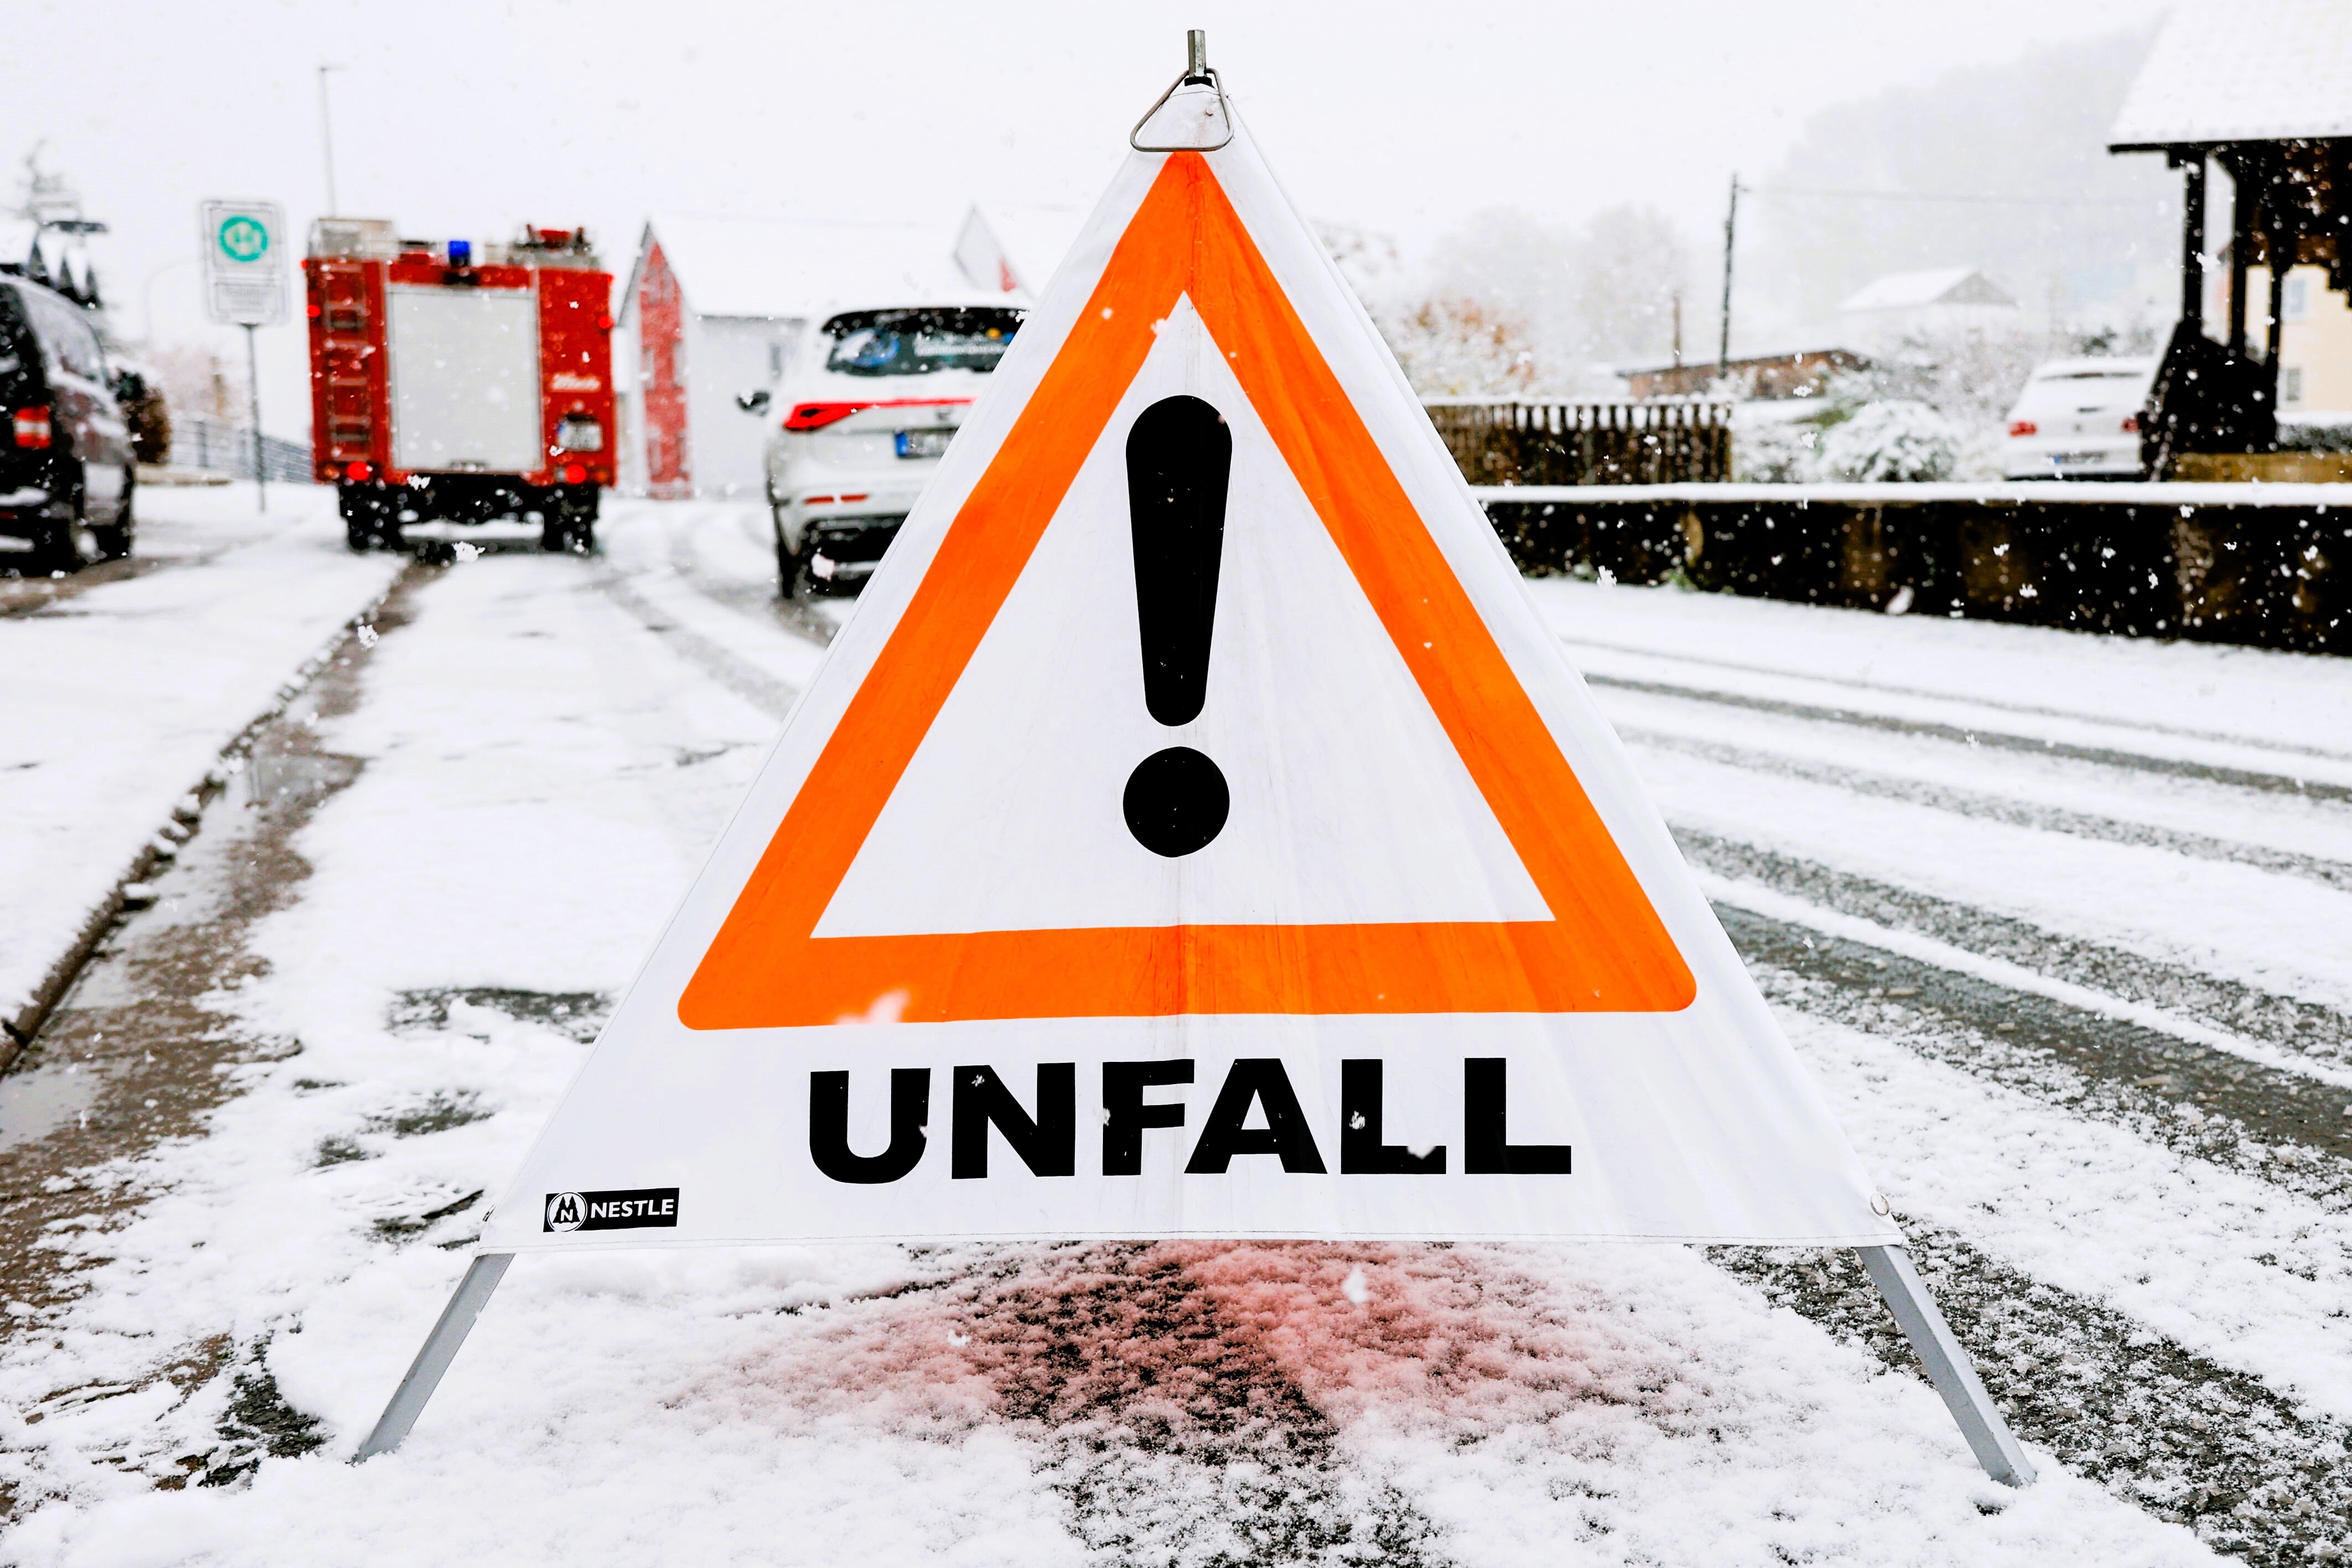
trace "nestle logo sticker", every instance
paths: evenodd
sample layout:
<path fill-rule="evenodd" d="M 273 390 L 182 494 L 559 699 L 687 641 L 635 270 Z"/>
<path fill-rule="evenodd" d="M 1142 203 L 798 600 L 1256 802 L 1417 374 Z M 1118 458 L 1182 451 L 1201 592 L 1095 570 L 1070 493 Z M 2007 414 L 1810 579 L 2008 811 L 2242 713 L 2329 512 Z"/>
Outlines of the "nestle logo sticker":
<path fill-rule="evenodd" d="M 671 1187 L 590 1192 L 557 1192 L 547 1196 L 543 1211 L 543 1230 L 550 1232 L 593 1231 L 634 1228 L 677 1227 L 680 1188 Z"/>

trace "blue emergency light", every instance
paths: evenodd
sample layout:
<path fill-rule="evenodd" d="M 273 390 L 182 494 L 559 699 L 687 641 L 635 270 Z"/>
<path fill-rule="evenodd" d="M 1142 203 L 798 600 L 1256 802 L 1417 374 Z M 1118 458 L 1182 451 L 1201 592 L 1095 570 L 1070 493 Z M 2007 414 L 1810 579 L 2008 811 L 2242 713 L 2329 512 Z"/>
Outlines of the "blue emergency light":
<path fill-rule="evenodd" d="M 469 240 L 453 239 L 447 243 L 448 264 L 458 268 L 470 266 L 471 246 Z"/>

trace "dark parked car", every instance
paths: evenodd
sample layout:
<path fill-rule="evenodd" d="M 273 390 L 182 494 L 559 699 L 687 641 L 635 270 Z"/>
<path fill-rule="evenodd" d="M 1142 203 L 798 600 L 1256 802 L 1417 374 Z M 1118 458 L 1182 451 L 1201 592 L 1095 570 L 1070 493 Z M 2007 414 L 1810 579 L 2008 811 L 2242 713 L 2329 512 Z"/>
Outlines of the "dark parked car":
<path fill-rule="evenodd" d="M 128 555 L 132 544 L 135 466 L 131 436 L 100 340 L 82 308 L 46 287 L 21 277 L 0 277 L 0 418 L 8 422 L 0 431 L 0 536 L 30 540 L 32 552 L 0 552 L 0 562 L 39 572 L 76 570 L 93 553 L 100 559 Z"/>

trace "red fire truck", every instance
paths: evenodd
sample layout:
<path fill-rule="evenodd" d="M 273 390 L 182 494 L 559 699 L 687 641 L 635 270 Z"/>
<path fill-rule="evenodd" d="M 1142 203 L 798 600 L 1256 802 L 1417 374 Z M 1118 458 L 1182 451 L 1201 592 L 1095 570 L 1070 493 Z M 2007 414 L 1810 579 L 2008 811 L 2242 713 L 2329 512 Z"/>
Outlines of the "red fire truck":
<path fill-rule="evenodd" d="M 614 397 L 610 365 L 611 285 L 582 230 L 526 227 L 511 245 L 401 239 L 383 220 L 324 218 L 314 223 L 305 269 L 310 349 L 314 465 L 319 481 L 336 485 L 351 549 L 447 548 L 453 531 L 509 519 L 538 528 L 544 549 L 592 549 L 600 489 L 614 479 Z"/>

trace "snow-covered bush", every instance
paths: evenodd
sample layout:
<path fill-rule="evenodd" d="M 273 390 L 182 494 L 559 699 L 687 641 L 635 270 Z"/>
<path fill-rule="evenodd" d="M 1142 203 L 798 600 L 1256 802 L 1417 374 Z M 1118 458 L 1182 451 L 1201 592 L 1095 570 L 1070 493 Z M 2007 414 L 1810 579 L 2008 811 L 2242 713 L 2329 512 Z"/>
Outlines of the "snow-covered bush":
<path fill-rule="evenodd" d="M 1953 422 L 1925 404 L 1899 399 L 1870 403 L 1830 429 L 1822 439 L 1822 465 L 1828 477 L 1853 482 L 1930 481 L 1949 479 L 1956 472 L 1962 455 L 1964 434 Z"/>
<path fill-rule="evenodd" d="M 1736 421 L 1732 439 L 1733 478 L 1739 483 L 1807 484 L 1821 478 L 1821 452 L 1823 432 L 1815 421 Z"/>
<path fill-rule="evenodd" d="M 1423 395 L 1528 397 L 1545 392 L 1529 322 L 1525 316 L 1507 307 L 1466 297 L 1433 298 L 1385 314 L 1379 325 L 1412 385 Z"/>

